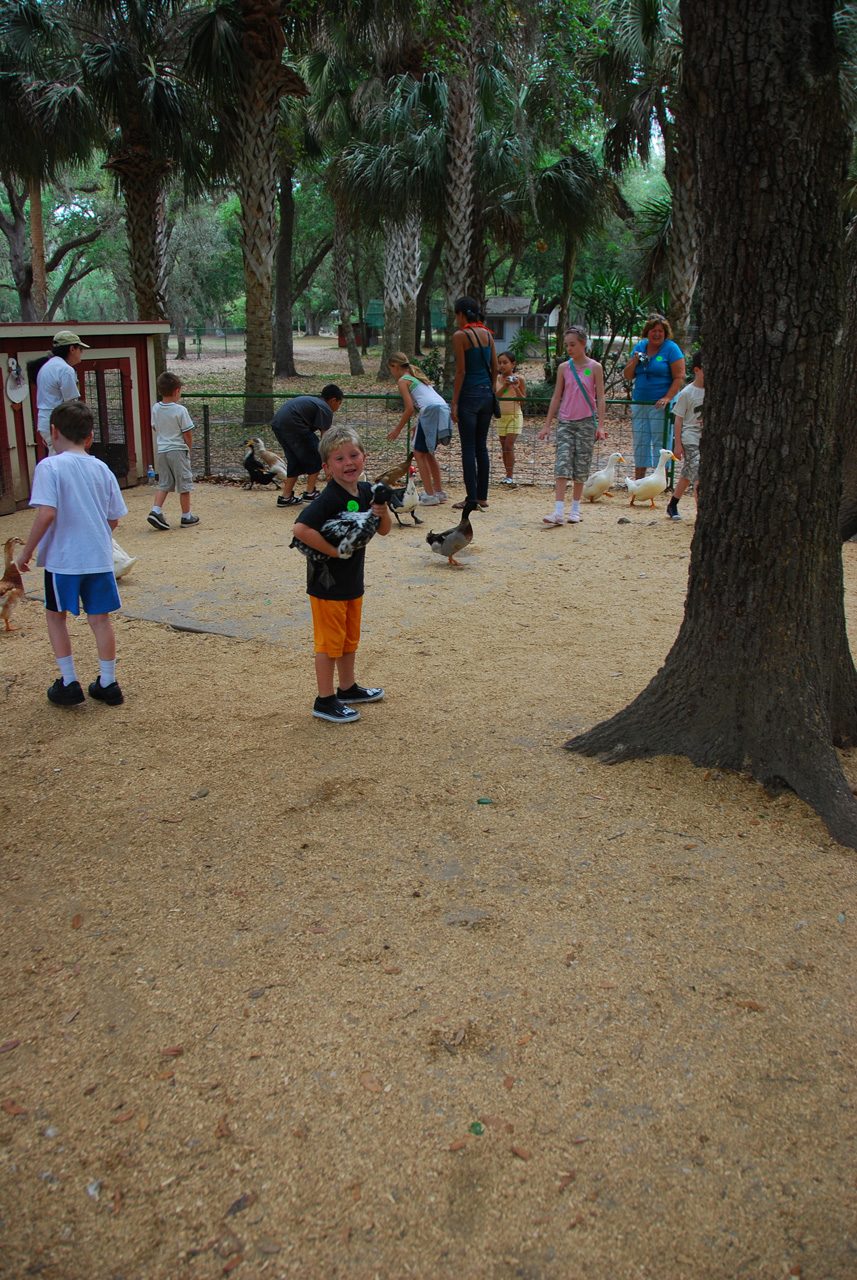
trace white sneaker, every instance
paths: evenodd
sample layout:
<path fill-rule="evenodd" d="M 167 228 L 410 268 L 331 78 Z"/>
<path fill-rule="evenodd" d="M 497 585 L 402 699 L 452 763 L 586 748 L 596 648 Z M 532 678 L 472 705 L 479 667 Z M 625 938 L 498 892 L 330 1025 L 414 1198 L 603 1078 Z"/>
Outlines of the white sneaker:
<path fill-rule="evenodd" d="M 436 496 L 440 505 L 448 501 L 448 495 L 445 491 L 441 489 L 436 491 Z"/>
<path fill-rule="evenodd" d="M 425 506 L 439 505 L 440 501 L 439 497 L 435 494 L 430 495 L 424 492 L 420 495 L 419 504 Z"/>

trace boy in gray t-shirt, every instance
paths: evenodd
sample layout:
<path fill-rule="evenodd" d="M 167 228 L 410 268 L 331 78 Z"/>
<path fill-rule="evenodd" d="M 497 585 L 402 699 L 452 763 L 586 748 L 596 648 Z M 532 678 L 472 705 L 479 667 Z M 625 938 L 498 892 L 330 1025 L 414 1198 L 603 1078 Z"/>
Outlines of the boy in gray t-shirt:
<path fill-rule="evenodd" d="M 682 518 L 678 510 L 678 502 L 692 483 L 698 501 L 699 442 L 702 426 L 702 409 L 705 393 L 701 351 L 697 351 L 692 358 L 694 377 L 692 382 L 682 389 L 675 402 L 675 432 L 674 451 L 678 459 L 683 461 L 681 476 L 676 485 L 675 492 L 667 507 L 667 515 L 672 520 L 678 520 Z"/>
<path fill-rule="evenodd" d="M 181 527 L 188 527 L 199 523 L 199 518 L 191 512 L 191 493 L 194 488 L 190 464 L 190 451 L 194 425 L 185 407 L 180 404 L 182 381 L 177 375 L 166 371 L 157 378 L 159 401 L 152 409 L 152 427 L 156 434 L 158 484 L 153 505 L 146 519 L 155 530 L 168 530 L 170 527 L 163 514 L 162 505 L 169 491 L 178 490 L 181 509 Z"/>

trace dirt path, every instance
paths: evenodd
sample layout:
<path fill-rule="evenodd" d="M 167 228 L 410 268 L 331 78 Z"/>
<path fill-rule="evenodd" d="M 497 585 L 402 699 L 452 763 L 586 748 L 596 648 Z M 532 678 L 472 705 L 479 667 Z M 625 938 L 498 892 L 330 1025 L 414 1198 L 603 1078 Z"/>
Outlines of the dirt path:
<path fill-rule="evenodd" d="M 587 510 L 580 528 L 543 529 L 548 491 L 492 492 L 464 569 L 449 569 L 428 551 L 422 529 L 398 529 L 371 544 L 359 677 L 388 691 L 353 727 L 312 720 L 313 677 L 303 559 L 287 549 L 292 519 L 269 494 L 200 486 L 198 529 L 156 534 L 145 525 L 149 493 L 134 490 L 118 538 L 140 563 L 121 589 L 126 612 L 118 624 L 124 707 L 51 708 L 43 696 L 54 672 L 38 604 L 19 610 L 20 633 L 0 636 L 5 894 L 0 955 L 0 1276 L 71 1280 L 207 1280 L 226 1275 L 297 1280 L 485 1277 L 491 1280 L 855 1277 L 854 853 L 836 846 L 803 803 L 669 757 L 608 768 L 561 751 L 568 734 L 616 710 L 644 686 L 667 652 L 682 615 L 692 524 L 629 509 L 621 497 Z M 93 649 L 84 623 L 75 629 L 80 676 L 94 678 Z M 855 610 L 856 548 L 845 547 L 849 606 Z M 6 538 L 30 527 L 22 512 L 1 521 Z M 158 617 L 227 634 L 171 631 Z"/>

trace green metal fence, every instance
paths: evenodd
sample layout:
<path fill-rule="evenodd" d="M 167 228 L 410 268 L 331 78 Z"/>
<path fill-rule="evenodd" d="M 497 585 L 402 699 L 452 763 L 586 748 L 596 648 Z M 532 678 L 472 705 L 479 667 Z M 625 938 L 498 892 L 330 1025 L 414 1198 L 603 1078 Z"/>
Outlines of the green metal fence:
<path fill-rule="evenodd" d="M 182 395 L 196 427 L 191 461 L 195 477 L 216 476 L 238 480 L 247 478 L 242 464 L 249 435 L 260 436 L 267 447 L 279 453 L 279 446 L 270 428 L 244 427 L 245 405 L 250 398 L 241 393 L 187 393 Z M 348 394 L 334 421 L 358 429 L 367 450 L 367 473 L 372 476 L 403 460 L 408 448 L 409 427 L 393 443 L 386 439 L 404 410 L 398 393 L 386 394 Z M 543 443 L 535 438 L 543 426 L 550 400 L 531 397 L 524 402 L 524 428 L 516 442 L 515 478 L 519 484 L 553 484 L 554 442 Z M 607 441 L 597 441 L 592 470 L 604 465 L 610 453 L 618 450 L 625 459 L 625 466 L 617 466 L 617 477 L 634 474 L 629 400 L 607 400 Z M 458 486 L 462 481 L 460 449 L 455 435 L 449 448 L 440 446 L 436 456 L 446 483 Z M 489 436 L 492 481 L 497 481 L 504 474 L 497 430 L 493 423 Z M 671 416 L 667 410 L 664 416 L 665 442 L 671 436 Z M 278 404 L 307 392 L 293 392 L 275 396 Z"/>

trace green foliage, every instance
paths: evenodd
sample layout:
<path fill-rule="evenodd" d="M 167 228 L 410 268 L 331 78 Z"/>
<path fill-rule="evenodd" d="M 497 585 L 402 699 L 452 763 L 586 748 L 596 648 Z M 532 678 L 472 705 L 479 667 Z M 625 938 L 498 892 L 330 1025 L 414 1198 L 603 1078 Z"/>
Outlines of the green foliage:
<path fill-rule="evenodd" d="M 618 365 L 626 362 L 625 350 L 633 335 L 639 332 L 647 312 L 651 309 L 651 299 L 644 296 L 622 276 L 617 273 L 600 272 L 589 279 L 578 282 L 573 294 L 584 315 L 593 357 L 604 365 L 605 387 L 617 385 L 621 374 Z"/>
<path fill-rule="evenodd" d="M 539 336 L 535 332 L 522 328 L 517 331 L 508 345 L 508 350 L 514 357 L 516 361 L 524 360 L 539 344 Z"/>
<path fill-rule="evenodd" d="M 444 361 L 443 348 L 437 346 L 421 354 L 419 361 L 419 366 L 432 383 L 439 384 L 442 379 Z"/>

